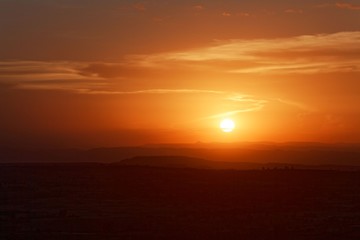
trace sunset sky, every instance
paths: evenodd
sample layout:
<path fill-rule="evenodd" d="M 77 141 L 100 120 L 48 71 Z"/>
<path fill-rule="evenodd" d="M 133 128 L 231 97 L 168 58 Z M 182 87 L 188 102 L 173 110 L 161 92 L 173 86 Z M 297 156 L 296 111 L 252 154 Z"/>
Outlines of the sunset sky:
<path fill-rule="evenodd" d="M 266 1 L 258 0 L 206 0 L 200 1 L 178 0 L 154 0 L 142 1 L 120 0 L 0 0 L 0 145 L 37 147 L 44 146 L 88 147 L 133 145 L 151 143 L 239 142 L 246 141 L 268 141 L 277 142 L 300 141 L 335 142 L 360 142 L 360 1 L 298 0 L 291 1 L 279 0 Z M 236 124 L 234 132 L 224 133 L 219 128 L 219 122 L 225 118 L 232 118 Z"/>

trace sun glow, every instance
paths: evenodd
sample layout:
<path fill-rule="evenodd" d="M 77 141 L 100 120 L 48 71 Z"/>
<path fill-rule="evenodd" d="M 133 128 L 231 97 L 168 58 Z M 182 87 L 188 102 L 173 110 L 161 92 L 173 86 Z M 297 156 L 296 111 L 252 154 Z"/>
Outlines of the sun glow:
<path fill-rule="evenodd" d="M 225 119 L 220 122 L 220 127 L 223 132 L 232 132 L 234 130 L 235 126 L 235 124 L 233 120 L 229 119 Z"/>

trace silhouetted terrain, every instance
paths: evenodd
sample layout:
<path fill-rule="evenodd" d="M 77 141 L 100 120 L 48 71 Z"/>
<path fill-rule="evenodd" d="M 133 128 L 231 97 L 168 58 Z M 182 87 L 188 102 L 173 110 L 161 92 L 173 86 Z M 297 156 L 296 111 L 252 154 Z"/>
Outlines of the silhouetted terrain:
<path fill-rule="evenodd" d="M 124 166 L 143 166 L 164 167 L 187 168 L 208 168 L 212 167 L 213 163 L 212 161 L 208 161 L 203 159 L 180 156 L 137 156 L 137 157 L 126 159 L 123 160 L 113 164 Z"/>
<path fill-rule="evenodd" d="M 111 163 L 119 166 L 146 166 L 151 167 L 184 168 L 209 169 L 214 169 L 223 170 L 228 169 L 239 170 L 280 169 L 306 169 L 331 170 L 360 171 L 360 166 L 352 165 L 337 165 L 333 164 L 315 165 L 296 164 L 290 163 L 267 163 L 235 162 L 215 161 L 211 161 L 199 158 L 195 158 L 183 156 L 136 156 L 136 157 L 125 159 L 117 162 Z"/>
<path fill-rule="evenodd" d="M 349 239 L 360 239 L 360 151 L 358 145 L 333 145 L 305 143 L 272 144 L 268 143 L 239 145 L 199 144 L 189 145 L 149 145 L 138 147 L 104 148 L 86 150 L 74 149 L 42 150 L 23 150 L 8 148 L 0 148 L 0 239 L 188 239 Z"/>
<path fill-rule="evenodd" d="M 360 239 L 360 171 L 282 170 L 244 171 L 141 167 L 134 167 L 89 163 L 85 164 L 25 164 L 2 165 L 0 169 L 0 239 L 153 239 L 322 239 Z"/>
<path fill-rule="evenodd" d="M 125 159 L 133 158 L 139 156 L 151 156 L 155 157 L 164 156 L 175 156 L 186 157 L 211 161 L 242 163 L 232 165 L 237 169 L 242 169 L 246 168 L 251 169 L 264 167 L 268 164 L 293 165 L 325 165 L 348 166 L 360 166 L 360 145 L 308 143 L 286 143 L 282 144 L 268 143 L 217 144 L 199 144 L 167 145 L 150 145 L 135 147 L 103 148 L 84 150 L 77 149 L 31 150 L 11 148 L 0 148 L 0 163 L 31 162 L 94 162 L 105 163 L 118 162 Z M 227 164 L 227 168 L 231 164 Z"/>

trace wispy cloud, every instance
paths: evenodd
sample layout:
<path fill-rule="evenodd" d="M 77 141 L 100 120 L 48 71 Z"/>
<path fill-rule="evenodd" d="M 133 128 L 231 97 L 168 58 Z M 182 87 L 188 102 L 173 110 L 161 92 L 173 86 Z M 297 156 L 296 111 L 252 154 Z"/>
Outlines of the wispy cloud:
<path fill-rule="evenodd" d="M 143 3 L 135 3 L 137 4 L 133 4 L 133 9 L 134 9 L 138 11 L 146 11 L 147 10 L 145 4 Z"/>
<path fill-rule="evenodd" d="M 230 17 L 233 15 L 231 13 L 227 12 L 223 12 L 221 15 L 224 17 Z"/>
<path fill-rule="evenodd" d="M 210 46 L 191 50 L 157 54 L 129 56 L 122 61 L 117 63 L 95 62 L 64 62 L 18 61 L 0 62 L 0 87 L 4 89 L 12 88 L 71 91 L 78 94 L 99 95 L 133 95 L 180 94 L 184 95 L 195 94 L 205 94 L 214 95 L 220 101 L 228 102 L 231 107 L 222 112 L 206 117 L 211 118 L 216 118 L 248 112 L 261 111 L 270 104 L 275 103 L 285 105 L 303 112 L 310 112 L 314 110 L 309 107 L 288 99 L 268 98 L 224 91 L 218 91 L 210 89 L 178 88 L 154 88 L 144 89 L 141 85 L 138 90 L 124 91 L 131 85 L 127 84 L 127 88 L 121 89 L 121 84 L 114 86 L 113 84 L 120 81 L 128 82 L 133 80 L 132 76 L 140 71 L 157 71 L 165 69 L 180 75 L 182 71 L 193 69 L 204 71 L 208 74 L 213 71 L 230 74 L 247 74 L 251 75 L 260 73 L 275 74 L 292 74 L 296 73 L 309 74 L 324 72 L 360 72 L 360 32 L 341 32 L 332 34 L 309 35 L 286 38 L 218 41 Z"/>
<path fill-rule="evenodd" d="M 69 62 L 52 62 L 30 61 L 9 61 L 7 62 L 0 62 L 0 80 L 8 79 L 31 80 L 46 80 L 69 79 L 82 79 L 85 77 L 80 74 L 81 73 L 80 69 L 87 65 L 83 63 Z"/>
<path fill-rule="evenodd" d="M 264 73 L 269 74 L 305 74 L 351 72 L 360 72 L 360 32 L 341 32 L 332 34 L 307 35 L 287 38 L 217 41 L 210 46 L 191 50 L 157 54 L 129 56 L 122 61 L 117 63 L 95 62 L 68 62 L 16 61 L 0 62 L 0 82 L 24 88 L 51 88 L 75 90 L 80 89 L 88 89 L 92 91 L 105 94 L 110 89 L 103 86 L 119 81 L 132 81 L 135 76 L 149 76 L 160 71 L 175 72 L 181 76 L 181 72 L 188 72 L 193 70 L 206 72 L 206 74 L 213 72 L 229 74 L 247 74 L 251 75 Z M 111 89 L 112 94 L 117 90 Z"/>
<path fill-rule="evenodd" d="M 234 103 L 235 105 L 234 109 L 232 110 L 217 114 L 205 117 L 204 119 L 215 119 L 219 118 L 230 117 L 236 115 L 240 113 L 244 113 L 260 111 L 269 103 L 269 100 L 264 99 L 253 96 L 235 93 L 232 93 L 231 95 L 225 98 L 225 100 L 229 101 Z"/>
<path fill-rule="evenodd" d="M 314 108 L 306 105 L 302 103 L 297 102 L 289 100 L 282 99 L 280 98 L 272 99 L 273 100 L 278 102 L 289 106 L 294 107 L 298 109 L 308 113 L 311 112 L 316 112 L 318 111 Z"/>
<path fill-rule="evenodd" d="M 234 104 L 234 106 L 232 110 L 227 111 L 208 116 L 201 119 L 215 119 L 229 117 L 244 113 L 256 112 L 261 111 L 269 105 L 278 104 L 282 105 L 283 107 L 287 106 L 299 112 L 299 113 L 308 114 L 317 112 L 317 110 L 313 108 L 302 103 L 284 99 L 274 98 L 267 98 L 237 93 L 233 93 L 223 92 L 224 100 L 228 101 Z"/>
<path fill-rule="evenodd" d="M 212 95 L 216 97 L 220 101 L 226 101 L 233 104 L 232 110 L 217 114 L 205 117 L 204 119 L 221 118 L 221 117 L 232 116 L 240 113 L 253 112 L 262 110 L 270 100 L 262 99 L 261 98 L 249 95 L 231 92 L 201 89 L 143 89 L 145 90 L 127 91 L 107 91 L 79 90 L 83 93 L 90 94 L 103 94 L 126 95 L 145 95 L 149 94 L 153 95 L 164 94 L 179 94 L 184 95 L 195 94 L 199 95 L 200 94 Z"/>
<path fill-rule="evenodd" d="M 334 3 L 327 3 L 315 5 L 316 8 L 335 8 L 348 10 L 355 11 L 359 11 L 360 9 L 360 5 L 354 4 L 347 2 L 338 2 Z"/>
<path fill-rule="evenodd" d="M 53 62 L 31 61 L 10 61 L 6 62 L 0 62 L 0 83 L 9 85 L 13 88 L 32 89 L 42 89 L 69 90 L 71 91 L 82 88 L 96 88 L 105 84 L 106 84 L 106 80 L 96 75 L 84 74 L 83 70 L 89 65 L 88 63 L 70 62 Z"/>
<path fill-rule="evenodd" d="M 193 8 L 194 9 L 198 11 L 204 10 L 205 7 L 203 5 L 199 4 L 198 5 L 194 5 Z"/>
<path fill-rule="evenodd" d="M 237 92 L 232 92 L 220 90 L 188 88 L 154 88 L 131 90 L 124 90 L 117 86 L 112 85 L 113 81 L 124 80 L 120 78 L 115 78 L 125 67 L 126 63 L 104 63 L 50 62 L 22 61 L 13 62 L 0 62 L 0 89 L 7 89 L 38 90 L 51 90 L 72 92 L 76 94 L 93 95 L 116 95 L 120 97 L 124 96 L 139 95 L 179 95 L 185 97 L 189 95 L 203 96 L 219 103 L 224 103 L 226 111 L 203 117 L 203 119 L 213 119 L 232 116 L 242 113 L 254 112 L 263 110 L 268 104 L 277 103 L 283 104 L 305 112 L 309 110 L 305 105 L 288 100 L 282 100 L 274 98 L 265 98 Z"/>
<path fill-rule="evenodd" d="M 336 7 L 341 9 L 345 9 L 352 10 L 360 11 L 360 5 L 357 5 L 349 3 L 341 2 L 339 2 L 335 4 Z"/>
<path fill-rule="evenodd" d="M 193 89 L 147 89 L 131 91 L 126 91 L 106 90 L 101 90 L 103 91 L 97 90 L 85 89 L 81 89 L 80 92 L 88 94 L 101 94 L 122 95 L 133 95 L 154 94 L 224 94 L 224 92 L 220 91 L 211 90 Z"/>
<path fill-rule="evenodd" d="M 237 14 L 237 16 L 244 17 L 250 17 L 253 15 L 248 12 L 241 12 Z"/>
<path fill-rule="evenodd" d="M 303 12 L 303 10 L 301 9 L 286 9 L 284 12 L 288 14 L 302 14 Z"/>
<path fill-rule="evenodd" d="M 204 67 L 209 69 L 218 70 L 235 73 L 306 73 L 329 72 L 360 72 L 360 32 L 340 32 L 332 34 L 306 35 L 288 38 L 270 39 L 234 40 L 217 42 L 211 46 L 187 51 L 141 56 L 134 56 L 133 61 L 143 67 L 173 67 L 177 64 L 183 68 L 187 65 L 189 67 Z"/>

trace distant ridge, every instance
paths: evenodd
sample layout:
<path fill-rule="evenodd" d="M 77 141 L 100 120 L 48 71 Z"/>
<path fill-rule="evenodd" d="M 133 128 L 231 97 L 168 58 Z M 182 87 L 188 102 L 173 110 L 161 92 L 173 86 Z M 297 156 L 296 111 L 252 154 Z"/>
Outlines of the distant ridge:
<path fill-rule="evenodd" d="M 360 147 L 353 145 L 310 143 L 286 143 L 282 144 L 258 143 L 248 143 L 244 145 L 227 144 L 205 143 L 196 143 L 198 144 L 181 145 L 172 144 L 164 145 L 152 145 L 133 147 L 103 148 L 97 148 L 85 150 L 77 149 L 52 149 L 36 150 L 9 148 L 0 148 L 0 163 L 55 163 L 59 162 L 68 163 L 82 162 L 111 163 L 118 162 L 125 160 L 123 164 L 129 164 L 131 158 L 131 164 L 138 162 L 143 165 L 148 163 L 162 165 L 166 164 L 182 166 L 192 166 L 212 168 L 233 168 L 240 169 L 264 166 L 269 163 L 282 165 L 303 166 L 360 166 Z M 168 159 L 173 159 L 174 162 L 169 163 Z M 159 159 L 152 158 L 149 162 L 149 157 L 155 157 Z M 148 159 L 139 159 L 141 156 Z"/>
<path fill-rule="evenodd" d="M 184 156 L 138 156 L 129 158 L 116 162 L 110 164 L 120 166 L 140 166 L 153 167 L 176 168 L 191 168 L 204 169 L 233 170 L 259 170 L 284 169 L 288 170 L 295 169 L 303 169 L 326 170 L 344 170 L 348 171 L 351 170 L 358 171 L 360 170 L 360 166 L 334 165 L 308 165 L 300 164 L 278 163 L 268 162 L 270 163 L 260 163 L 238 162 L 230 162 L 212 161 L 204 159 Z"/>
<path fill-rule="evenodd" d="M 116 163 L 114 164 L 125 166 L 150 166 L 163 167 L 192 168 L 211 168 L 213 163 L 210 161 L 204 159 L 184 156 L 135 156 L 137 157 L 128 158 L 123 160 Z"/>
<path fill-rule="evenodd" d="M 120 161 L 111 164 L 122 166 L 148 166 L 155 167 L 178 168 L 189 168 L 212 169 L 234 169 L 238 170 L 253 169 L 261 169 L 263 165 L 256 163 L 236 162 L 232 162 L 214 161 L 198 158 L 183 156 L 138 156 L 126 159 Z"/>

